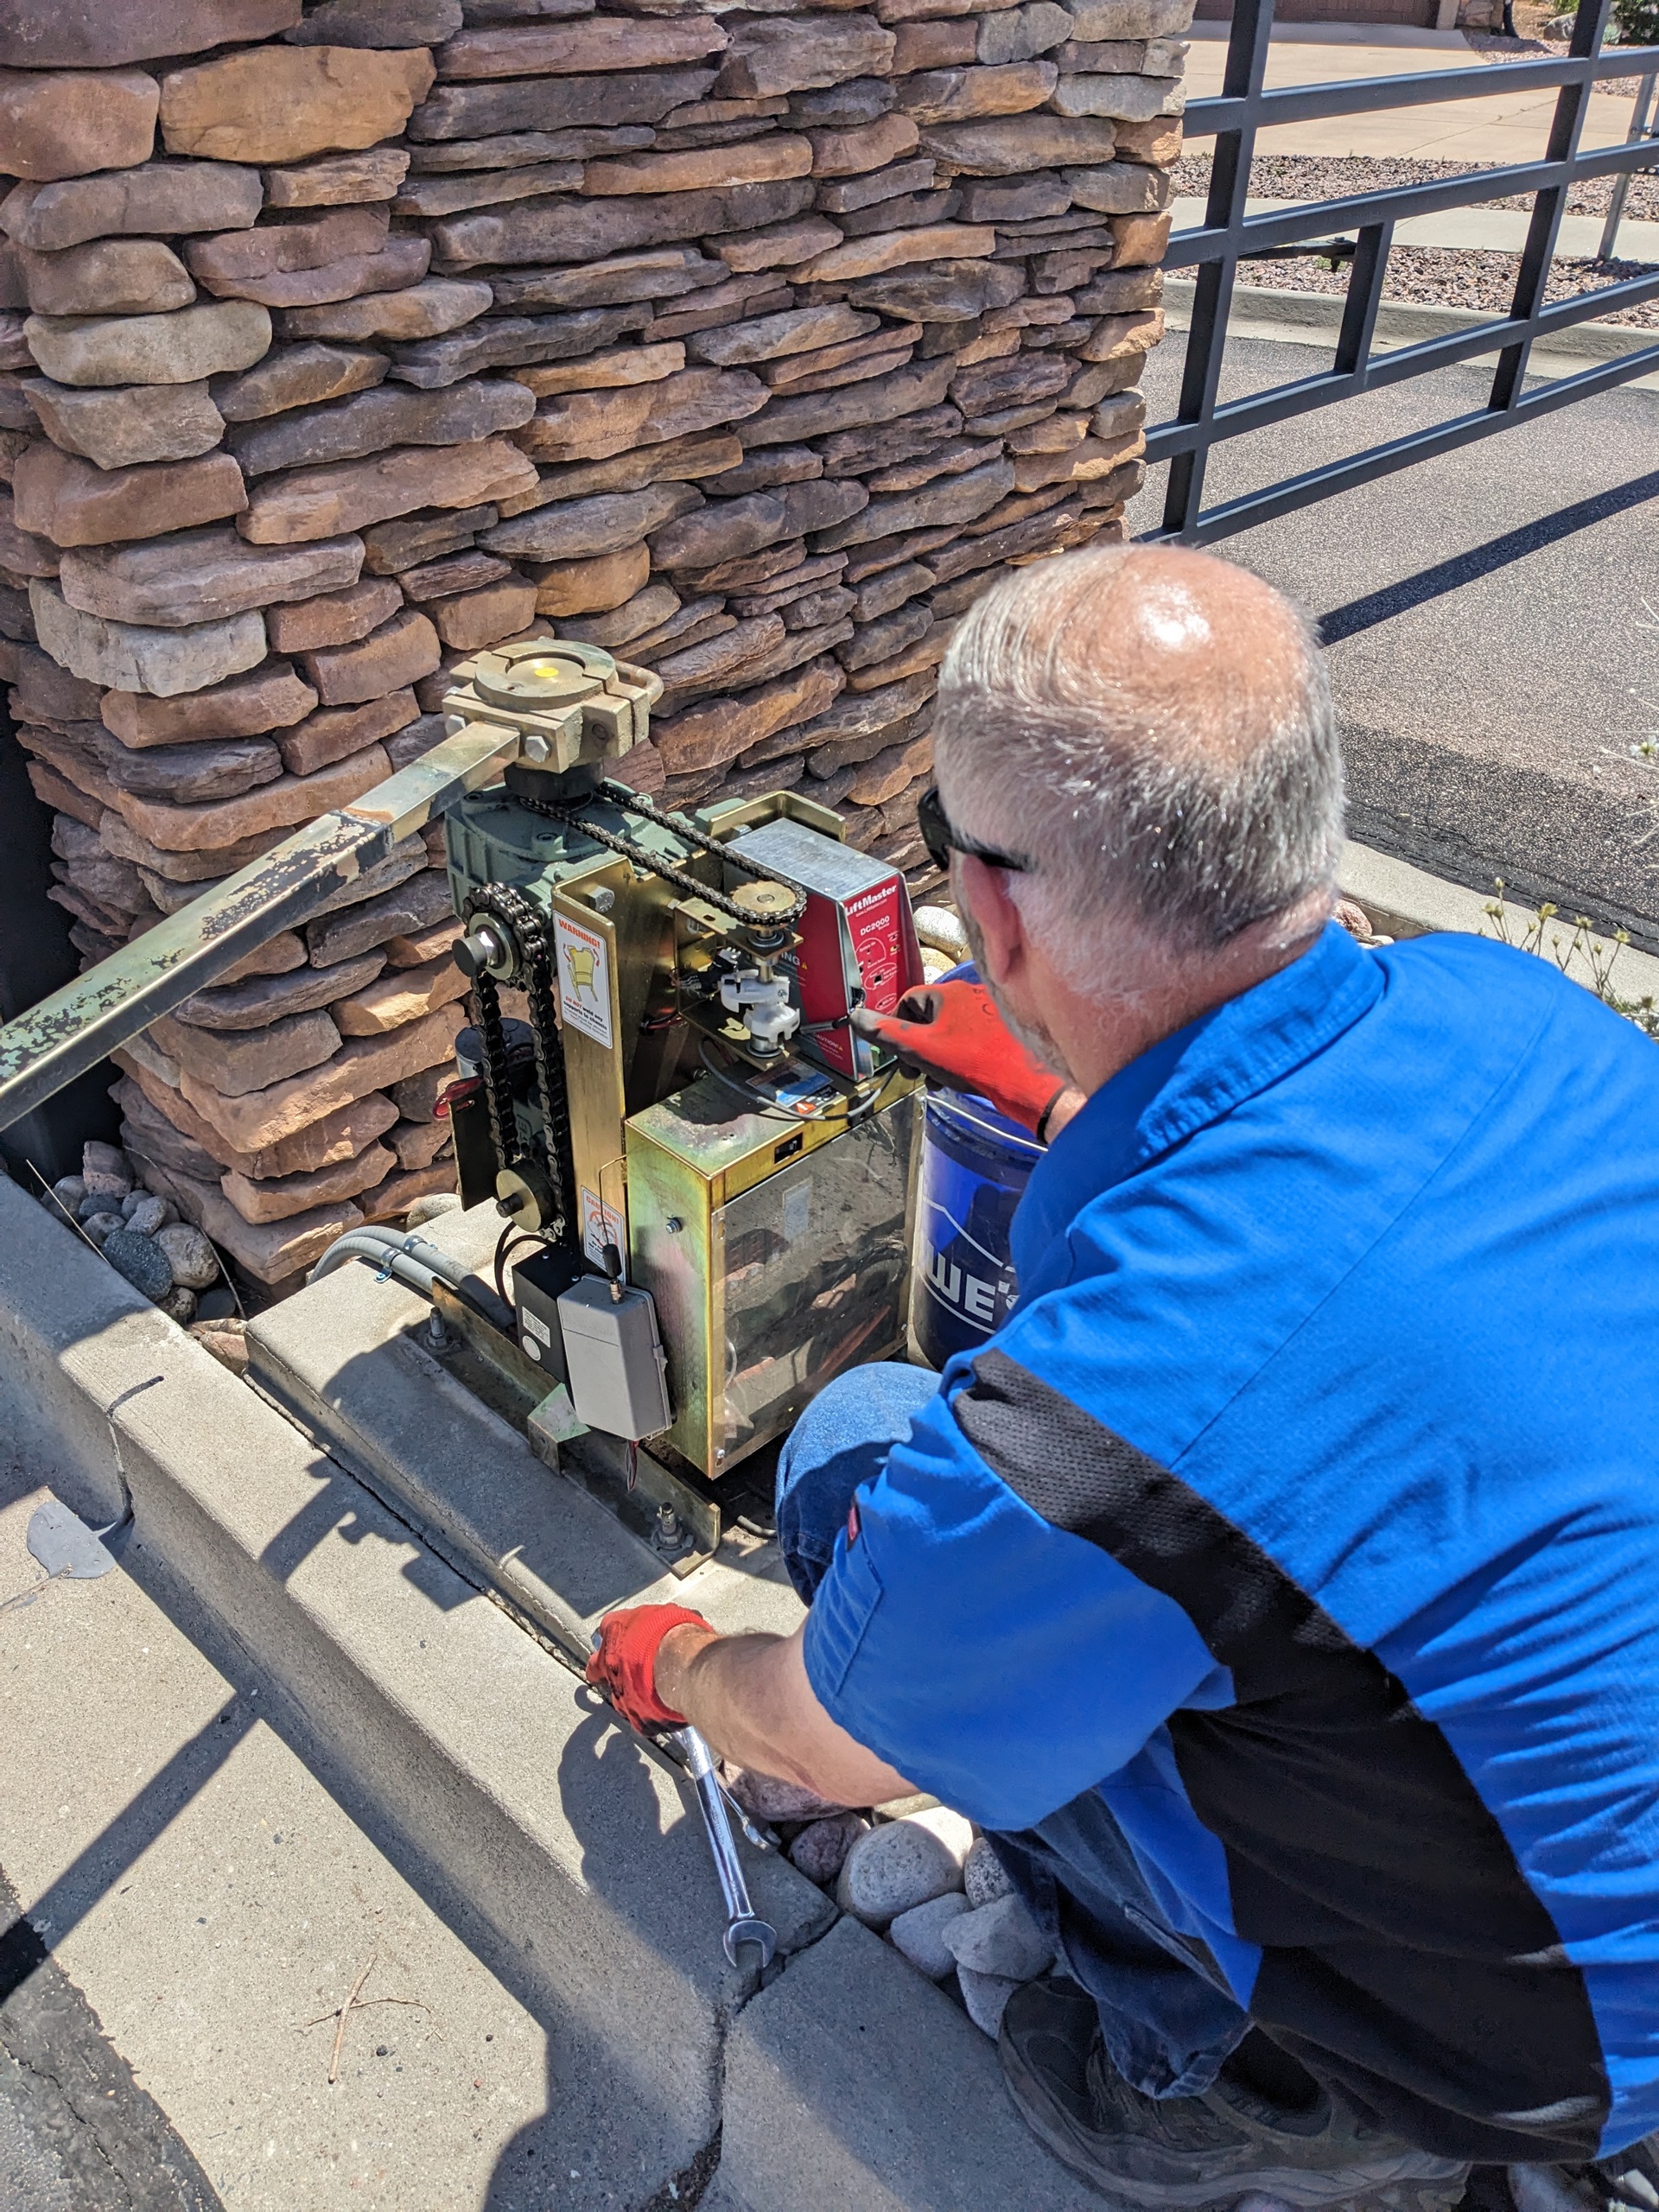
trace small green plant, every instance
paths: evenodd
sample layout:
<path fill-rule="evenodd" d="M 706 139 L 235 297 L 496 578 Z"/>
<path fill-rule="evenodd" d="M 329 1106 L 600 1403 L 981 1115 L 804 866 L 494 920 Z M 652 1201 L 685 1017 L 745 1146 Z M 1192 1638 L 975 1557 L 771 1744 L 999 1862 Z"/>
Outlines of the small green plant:
<path fill-rule="evenodd" d="M 1659 0 L 1614 0 L 1611 14 L 1620 43 L 1628 46 L 1643 46 L 1659 44 Z"/>
<path fill-rule="evenodd" d="M 1617 928 L 1609 938 L 1597 934 L 1588 916 L 1573 916 L 1569 937 L 1551 927 L 1560 913 L 1557 905 L 1545 901 L 1523 918 L 1517 934 L 1516 919 L 1504 899 L 1505 880 L 1495 878 L 1497 897 L 1482 910 L 1492 924 L 1491 934 L 1505 944 L 1554 961 L 1562 973 L 1580 982 L 1584 977 L 1573 972 L 1575 960 L 1590 971 L 1586 985 L 1603 1003 L 1631 1021 L 1650 1038 L 1659 1042 L 1659 1004 L 1650 994 L 1637 1001 L 1626 998 L 1614 987 L 1613 976 L 1621 950 L 1630 943 L 1629 931 Z"/>

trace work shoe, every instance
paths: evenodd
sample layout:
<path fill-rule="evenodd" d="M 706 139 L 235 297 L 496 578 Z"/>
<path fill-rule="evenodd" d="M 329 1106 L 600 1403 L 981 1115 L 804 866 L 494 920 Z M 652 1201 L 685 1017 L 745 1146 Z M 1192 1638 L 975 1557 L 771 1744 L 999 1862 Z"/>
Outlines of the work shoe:
<path fill-rule="evenodd" d="M 1654 2134 L 1606 2158 L 1592 2164 L 1549 2166 L 1511 2166 L 1503 2175 L 1515 2212 L 1659 2212 L 1659 2134 Z"/>
<path fill-rule="evenodd" d="M 1051 1979 L 1015 1990 L 1003 2015 L 998 2048 L 1004 2076 L 1017 2107 L 1046 2147 L 1072 2171 L 1109 2196 L 1131 2204 L 1221 2212 L 1250 2199 L 1249 2212 L 1265 2212 L 1264 2198 L 1290 2208 L 1353 2207 L 1358 2212 L 1449 2212 L 1463 2194 L 1468 2164 L 1427 2153 L 1359 2122 L 1321 2090 L 1306 2111 L 1281 2112 L 1240 2085 L 1224 2080 L 1199 2096 L 1156 2101 L 1136 2091 L 1118 2075 L 1106 2051 L 1094 2002 L 1076 1983 Z"/>

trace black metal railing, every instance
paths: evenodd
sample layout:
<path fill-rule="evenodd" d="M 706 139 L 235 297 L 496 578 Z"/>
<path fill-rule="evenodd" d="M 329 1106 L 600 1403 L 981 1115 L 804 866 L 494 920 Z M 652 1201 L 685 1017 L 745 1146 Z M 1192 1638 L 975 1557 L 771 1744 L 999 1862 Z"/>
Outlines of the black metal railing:
<path fill-rule="evenodd" d="M 1274 0 L 1236 0 L 1221 94 L 1187 105 L 1185 138 L 1216 140 L 1205 225 L 1171 236 L 1165 269 L 1197 269 L 1178 413 L 1147 431 L 1147 462 L 1170 464 L 1163 521 L 1147 537 L 1210 543 L 1659 369 L 1659 341 L 1527 387 L 1529 354 L 1535 341 L 1574 324 L 1659 298 L 1659 270 L 1543 304 L 1567 193 L 1576 182 L 1655 166 L 1655 145 L 1639 141 L 1582 154 L 1578 149 L 1592 86 L 1611 78 L 1647 75 L 1659 67 L 1659 48 L 1601 49 L 1609 0 L 1580 0 L 1567 56 L 1274 90 L 1264 87 Z M 1553 86 L 1560 88 L 1541 160 L 1251 215 L 1245 212 L 1257 133 L 1275 125 Z M 1376 354 L 1372 348 L 1389 251 L 1399 221 L 1522 194 L 1535 194 L 1509 315 Z M 1499 357 L 1485 406 L 1205 509 L 1205 462 L 1214 444 L 1495 351 Z M 1344 230 L 1356 234 L 1338 247 L 1351 270 L 1331 368 L 1223 404 L 1217 395 L 1239 261 L 1334 240 Z"/>

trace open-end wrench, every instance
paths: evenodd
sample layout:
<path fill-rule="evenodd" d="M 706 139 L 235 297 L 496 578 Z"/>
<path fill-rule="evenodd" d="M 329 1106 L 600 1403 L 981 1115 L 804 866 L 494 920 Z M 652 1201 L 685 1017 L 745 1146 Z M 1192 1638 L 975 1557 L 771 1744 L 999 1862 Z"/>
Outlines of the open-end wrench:
<path fill-rule="evenodd" d="M 695 1728 L 688 1725 L 675 1732 L 696 1789 L 728 1919 L 722 1940 L 726 1955 L 732 1966 L 765 1968 L 775 1955 L 777 1938 L 774 1929 L 754 1913 L 730 1827 L 725 1799 L 709 1745 Z"/>
<path fill-rule="evenodd" d="M 776 1932 L 770 1924 L 754 1914 L 733 1836 L 728 1810 L 728 1796 L 709 1746 L 696 1728 L 687 1725 L 661 1732 L 680 1749 L 686 1771 L 693 1781 L 728 1919 L 721 1942 L 728 1961 L 735 1967 L 751 1966 L 760 1970 L 771 1963 L 776 1950 Z M 640 1740 L 663 1762 L 666 1752 L 652 1745 L 652 1734 L 634 1730 Z M 759 1845 L 762 1840 L 741 1808 L 736 1808 L 747 1834 Z M 601 1649 L 602 1637 L 594 1630 L 589 1648 Z M 745 1951 L 759 1955 L 750 1959 L 741 1955 Z"/>

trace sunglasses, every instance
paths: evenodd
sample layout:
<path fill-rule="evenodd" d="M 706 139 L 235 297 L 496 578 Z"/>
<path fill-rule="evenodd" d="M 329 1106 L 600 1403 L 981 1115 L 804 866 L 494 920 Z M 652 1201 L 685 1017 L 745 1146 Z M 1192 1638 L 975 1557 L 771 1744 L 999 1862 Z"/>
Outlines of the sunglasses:
<path fill-rule="evenodd" d="M 916 810 L 918 826 L 932 865 L 942 870 L 948 869 L 950 855 L 952 850 L 1009 872 L 1028 872 L 1031 864 L 1024 859 L 982 844 L 955 831 L 944 813 L 937 785 L 930 785 L 918 798 Z"/>

